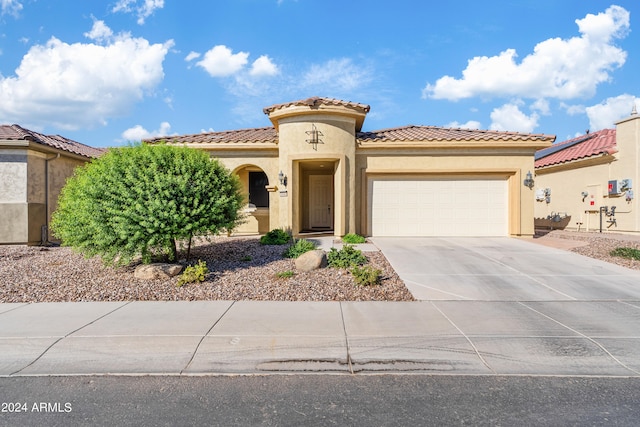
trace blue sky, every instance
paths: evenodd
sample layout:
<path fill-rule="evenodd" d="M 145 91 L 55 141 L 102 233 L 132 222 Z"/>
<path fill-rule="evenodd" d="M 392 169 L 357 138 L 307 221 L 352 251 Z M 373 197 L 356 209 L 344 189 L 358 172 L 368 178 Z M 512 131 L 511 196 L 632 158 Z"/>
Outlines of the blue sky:
<path fill-rule="evenodd" d="M 370 131 L 412 124 L 554 134 L 559 142 L 591 130 L 613 127 L 617 119 L 628 116 L 634 103 L 640 108 L 640 5 L 639 1 L 561 0 L 430 1 L 332 0 L 105 0 L 77 1 L 29 0 L 0 0 L 0 124 L 14 123 L 45 134 L 58 134 L 95 147 L 114 146 L 148 137 L 270 126 L 263 107 L 318 95 L 368 104 L 372 107 L 362 130 Z"/>

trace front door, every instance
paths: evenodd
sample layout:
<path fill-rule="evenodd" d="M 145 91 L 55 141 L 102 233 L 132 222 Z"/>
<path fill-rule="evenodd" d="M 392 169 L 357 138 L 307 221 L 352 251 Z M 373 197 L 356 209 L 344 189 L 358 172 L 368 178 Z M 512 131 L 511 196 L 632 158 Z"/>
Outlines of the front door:
<path fill-rule="evenodd" d="M 309 225 L 311 229 L 318 229 L 329 230 L 333 229 L 333 175 L 309 175 Z"/>

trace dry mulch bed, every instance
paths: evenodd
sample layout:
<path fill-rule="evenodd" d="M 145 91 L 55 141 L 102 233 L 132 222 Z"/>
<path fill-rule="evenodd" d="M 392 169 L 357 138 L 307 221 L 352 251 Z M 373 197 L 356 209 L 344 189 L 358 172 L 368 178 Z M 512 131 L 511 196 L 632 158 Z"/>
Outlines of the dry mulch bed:
<path fill-rule="evenodd" d="M 341 269 L 325 268 L 308 273 L 298 272 L 291 278 L 277 278 L 277 273 L 295 269 L 293 260 L 281 258 L 286 246 L 262 246 L 256 237 L 217 237 L 201 241 L 192 249 L 191 260 L 205 260 L 209 270 L 205 282 L 188 284 L 177 288 L 177 278 L 145 281 L 133 278 L 134 266 L 116 268 L 104 266 L 99 258 L 87 259 L 65 247 L 0 246 L 0 302 L 117 301 L 236 300 L 318 301 L 412 301 L 413 297 L 383 255 L 379 252 L 365 252 L 370 265 L 383 271 L 383 280 L 379 286 L 357 286 L 349 272 Z"/>

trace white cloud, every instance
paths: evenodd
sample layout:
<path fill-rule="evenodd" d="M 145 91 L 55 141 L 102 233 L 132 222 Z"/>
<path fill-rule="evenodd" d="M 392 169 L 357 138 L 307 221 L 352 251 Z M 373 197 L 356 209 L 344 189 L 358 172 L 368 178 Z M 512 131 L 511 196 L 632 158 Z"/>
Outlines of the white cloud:
<path fill-rule="evenodd" d="M 423 97 L 437 99 L 457 100 L 476 96 L 546 98 L 568 99 L 591 96 L 595 93 L 597 85 L 610 79 L 610 72 L 624 64 L 627 54 L 612 43 L 613 39 L 625 37 L 629 30 L 629 12 L 620 6 L 611 6 L 603 13 L 596 15 L 589 14 L 583 19 L 575 20 L 581 35 L 567 40 L 556 38 L 546 40 L 536 45 L 533 52 L 524 58 L 520 63 L 516 62 L 517 54 L 514 49 L 508 49 L 493 57 L 481 56 L 470 60 L 460 79 L 449 76 L 442 77 L 433 84 L 427 84 L 423 91 Z"/>
<path fill-rule="evenodd" d="M 127 141 L 136 142 L 142 141 L 143 139 L 147 139 L 159 137 L 169 136 L 171 127 L 170 123 L 166 122 L 162 122 L 158 130 L 149 131 L 144 128 L 140 125 L 137 125 L 124 131 L 122 134 L 122 138 Z"/>
<path fill-rule="evenodd" d="M 233 54 L 231 49 L 223 45 L 217 45 L 205 53 L 204 58 L 196 64 L 206 70 L 209 75 L 213 77 L 224 77 L 232 75 L 242 70 L 248 61 L 249 53 L 241 52 Z"/>
<path fill-rule="evenodd" d="M 450 128 L 471 129 L 480 129 L 481 127 L 481 122 L 471 120 L 465 123 L 460 123 L 456 121 L 447 124 L 444 126 Z"/>
<path fill-rule="evenodd" d="M 490 128 L 491 130 L 502 131 L 513 131 L 526 133 L 530 133 L 537 127 L 538 123 L 539 115 L 535 112 L 528 116 L 519 109 L 519 102 L 513 102 L 494 109 L 490 115 L 492 122 Z"/>
<path fill-rule="evenodd" d="M 270 77 L 279 73 L 279 69 L 271 60 L 267 55 L 262 55 L 255 61 L 253 63 L 249 74 L 253 76 L 261 76 L 265 75 Z"/>
<path fill-rule="evenodd" d="M 330 91 L 351 91 L 366 84 L 371 81 L 371 77 L 366 67 L 357 66 L 348 58 L 332 59 L 323 64 L 317 65 L 313 65 L 310 70 L 306 73 L 302 80 L 302 86 L 309 89 L 320 88 L 325 92 Z"/>
<path fill-rule="evenodd" d="M 530 107 L 530 109 L 538 112 L 543 115 L 550 115 L 550 108 L 549 103 L 547 100 L 543 99 L 537 99 Z"/>
<path fill-rule="evenodd" d="M 135 13 L 138 18 L 137 22 L 139 25 L 143 25 L 146 19 L 154 13 L 156 9 L 162 9 L 164 6 L 164 0 L 143 0 L 139 2 L 138 0 L 119 0 L 112 9 L 112 12 Z"/>
<path fill-rule="evenodd" d="M 607 99 L 599 104 L 585 108 L 588 117 L 590 122 L 590 130 L 595 131 L 607 128 L 615 128 L 615 122 L 630 115 L 633 106 L 637 104 L 640 99 L 628 94 L 624 94 L 619 96 Z"/>
<path fill-rule="evenodd" d="M 19 12 L 23 9 L 23 5 L 17 0 L 0 0 L 0 16 L 6 14 L 17 16 Z"/>
<path fill-rule="evenodd" d="M 95 20 L 93 26 L 90 32 L 84 33 L 84 36 L 92 40 L 99 42 L 106 42 L 110 41 L 113 37 L 113 32 L 104 22 L 100 20 Z"/>
<path fill-rule="evenodd" d="M 106 45 L 77 43 L 69 44 L 53 37 L 44 45 L 35 45 L 27 52 L 13 76 L 6 77 L 0 76 L 0 122 L 30 123 L 35 126 L 51 125 L 66 129 L 90 128 L 99 124 L 105 124 L 109 118 L 125 115 L 135 103 L 141 100 L 164 79 L 163 62 L 174 41 L 168 41 L 163 44 L 151 44 L 144 38 L 134 38 L 127 34 L 118 34 Z M 108 34 L 107 27 L 94 22 L 94 28 L 87 34 L 95 36 Z"/>
<path fill-rule="evenodd" d="M 571 116 L 577 115 L 586 113 L 585 112 L 585 106 L 583 105 L 568 105 L 564 103 L 561 103 L 560 106 L 565 109 L 567 114 Z"/>
<path fill-rule="evenodd" d="M 185 57 L 185 61 L 189 62 L 202 56 L 201 55 L 201 54 L 197 52 L 192 51 Z"/>

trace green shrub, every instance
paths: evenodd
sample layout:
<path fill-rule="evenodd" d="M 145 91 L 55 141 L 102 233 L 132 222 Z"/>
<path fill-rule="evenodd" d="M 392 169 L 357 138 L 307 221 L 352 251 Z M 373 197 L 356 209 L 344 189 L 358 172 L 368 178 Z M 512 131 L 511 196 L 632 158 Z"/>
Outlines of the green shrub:
<path fill-rule="evenodd" d="M 286 250 L 283 254 L 284 258 L 297 258 L 301 255 L 305 253 L 317 249 L 317 244 L 311 241 L 304 239 L 298 239 L 295 243 Z"/>
<path fill-rule="evenodd" d="M 295 274 L 293 271 L 289 270 L 285 271 L 276 273 L 276 277 L 281 278 L 290 278 L 294 276 Z"/>
<path fill-rule="evenodd" d="M 178 280 L 177 286 L 182 286 L 187 283 L 202 282 L 205 280 L 205 275 L 209 272 L 205 261 L 199 260 L 196 265 L 187 266 L 181 275 Z"/>
<path fill-rule="evenodd" d="M 366 258 L 360 250 L 356 249 L 351 245 L 346 244 L 339 251 L 332 247 L 327 255 L 327 262 L 330 267 L 339 268 L 348 268 L 365 264 L 367 260 Z"/>
<path fill-rule="evenodd" d="M 364 237 L 354 233 L 349 233 L 342 237 L 342 241 L 345 243 L 352 244 L 360 244 L 365 243 L 366 239 Z"/>
<path fill-rule="evenodd" d="M 356 266 L 352 267 L 350 271 L 358 285 L 366 286 L 373 285 L 378 285 L 381 279 L 380 274 L 381 276 L 382 271 L 378 269 L 374 269 L 372 266 L 367 265 L 362 267 Z"/>
<path fill-rule="evenodd" d="M 201 150 L 164 144 L 156 145 L 143 144 L 128 147 L 112 148 L 102 156 L 78 168 L 62 189 L 51 223 L 52 231 L 63 243 L 88 257 L 99 255 L 106 264 L 126 264 L 139 255 L 146 264 L 157 258 L 178 259 L 176 241 L 191 241 L 192 237 L 218 233 L 232 229 L 241 221 L 240 209 L 244 203 L 239 180 L 220 163 Z"/>
<path fill-rule="evenodd" d="M 252 257 L 247 255 L 248 256 L 245 256 L 240 260 L 244 262 L 248 262 L 252 261 Z"/>
<path fill-rule="evenodd" d="M 291 240 L 291 236 L 287 232 L 282 229 L 275 229 L 268 232 L 268 233 L 261 237 L 260 242 L 263 245 L 283 245 L 287 243 Z"/>
<path fill-rule="evenodd" d="M 639 249 L 624 247 L 620 247 L 622 248 L 617 248 L 610 252 L 610 255 L 613 256 L 621 257 L 634 260 L 640 260 L 640 251 Z"/>

